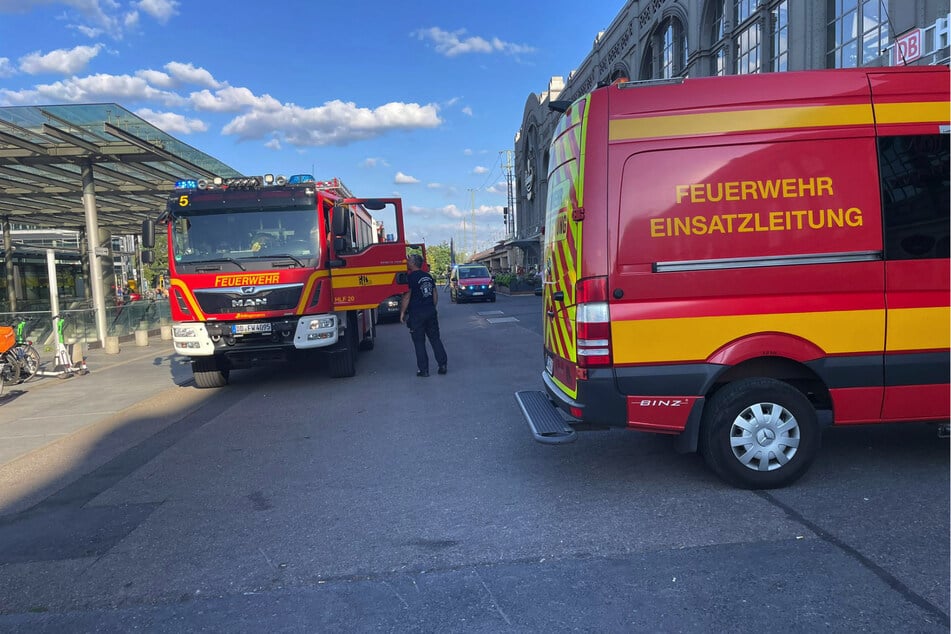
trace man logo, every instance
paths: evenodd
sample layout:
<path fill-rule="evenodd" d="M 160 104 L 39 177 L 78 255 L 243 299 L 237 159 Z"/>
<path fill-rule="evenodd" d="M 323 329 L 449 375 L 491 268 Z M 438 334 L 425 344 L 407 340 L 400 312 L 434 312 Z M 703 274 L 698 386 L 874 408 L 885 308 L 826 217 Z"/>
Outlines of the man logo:
<path fill-rule="evenodd" d="M 267 300 L 264 298 L 250 298 L 244 299 L 238 298 L 240 299 L 232 299 L 232 307 L 259 307 L 267 305 Z"/>

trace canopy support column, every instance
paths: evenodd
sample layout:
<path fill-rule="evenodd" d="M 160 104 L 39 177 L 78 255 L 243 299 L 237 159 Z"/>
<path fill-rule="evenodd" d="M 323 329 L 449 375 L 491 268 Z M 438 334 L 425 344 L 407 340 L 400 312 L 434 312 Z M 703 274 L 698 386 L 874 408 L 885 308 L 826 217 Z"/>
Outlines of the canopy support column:
<path fill-rule="evenodd" d="M 14 277 L 12 237 L 11 232 L 11 224 L 9 216 L 4 216 L 2 225 L 4 256 L 4 264 L 7 287 L 7 296 L 10 313 L 14 313 L 17 311 L 16 300 L 16 293 Z"/>
<path fill-rule="evenodd" d="M 97 336 L 100 343 L 104 348 L 107 331 L 106 306 L 101 264 L 99 258 L 99 248 L 98 241 L 100 233 L 98 223 L 93 166 L 92 161 L 87 159 L 82 163 L 81 168 L 86 235 L 88 243 L 88 254 L 90 273 L 90 279 L 95 315 Z"/>

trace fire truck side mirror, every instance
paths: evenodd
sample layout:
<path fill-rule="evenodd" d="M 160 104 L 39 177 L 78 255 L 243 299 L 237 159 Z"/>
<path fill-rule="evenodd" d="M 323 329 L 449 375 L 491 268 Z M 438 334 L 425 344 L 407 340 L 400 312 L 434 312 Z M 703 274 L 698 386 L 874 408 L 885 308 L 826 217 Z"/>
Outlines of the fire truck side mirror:
<path fill-rule="evenodd" d="M 348 235 L 349 224 L 350 216 L 347 207 L 339 205 L 335 205 L 332 210 L 331 229 L 334 236 L 338 238 Z"/>
<path fill-rule="evenodd" d="M 155 222 L 151 219 L 147 219 L 142 222 L 142 244 L 144 248 L 150 249 L 155 246 Z"/>

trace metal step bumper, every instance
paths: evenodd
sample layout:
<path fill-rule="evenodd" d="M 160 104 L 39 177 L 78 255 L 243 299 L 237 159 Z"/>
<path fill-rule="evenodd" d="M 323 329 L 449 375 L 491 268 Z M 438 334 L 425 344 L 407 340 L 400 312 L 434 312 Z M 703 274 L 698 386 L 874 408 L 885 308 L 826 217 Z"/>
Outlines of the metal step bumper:
<path fill-rule="evenodd" d="M 518 391 L 514 396 L 527 422 L 536 441 L 547 444 L 559 444 L 573 442 L 577 437 L 575 430 L 568 424 L 546 394 L 540 391 Z"/>

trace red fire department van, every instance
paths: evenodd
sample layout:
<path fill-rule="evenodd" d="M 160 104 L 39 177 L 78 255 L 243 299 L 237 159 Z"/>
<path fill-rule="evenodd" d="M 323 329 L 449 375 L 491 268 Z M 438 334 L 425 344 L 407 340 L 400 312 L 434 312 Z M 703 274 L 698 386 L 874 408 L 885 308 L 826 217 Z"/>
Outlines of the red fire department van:
<path fill-rule="evenodd" d="M 803 474 L 818 453 L 822 426 L 912 421 L 947 422 L 949 411 L 949 67 L 841 69 L 678 80 L 660 83 L 619 83 L 593 91 L 570 105 L 556 128 L 550 150 L 544 254 L 544 391 L 524 390 L 515 395 L 537 441 L 553 443 L 575 440 L 575 429 L 613 427 L 677 435 L 679 451 L 699 451 L 716 474 L 739 487 L 768 488 L 788 485 Z"/>

